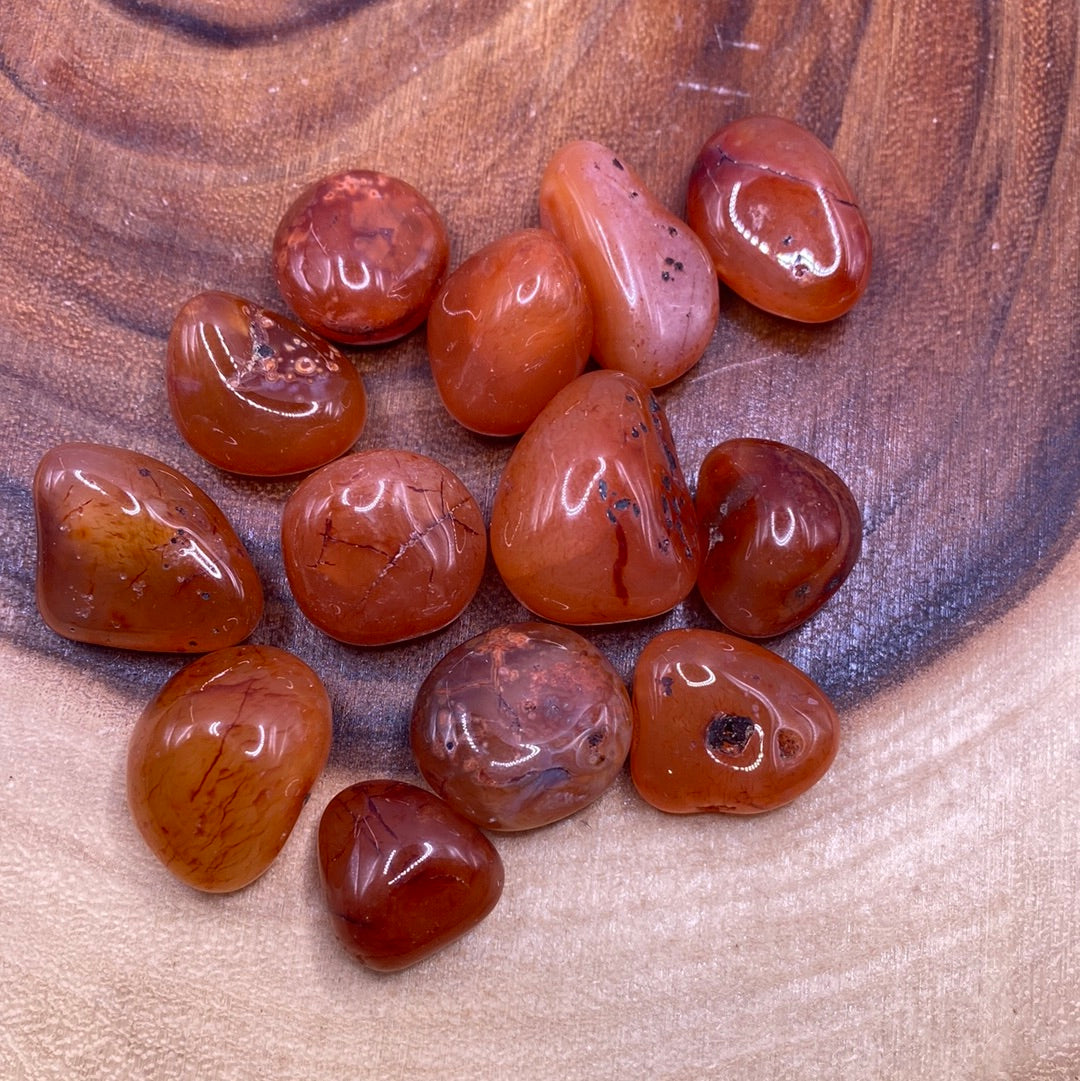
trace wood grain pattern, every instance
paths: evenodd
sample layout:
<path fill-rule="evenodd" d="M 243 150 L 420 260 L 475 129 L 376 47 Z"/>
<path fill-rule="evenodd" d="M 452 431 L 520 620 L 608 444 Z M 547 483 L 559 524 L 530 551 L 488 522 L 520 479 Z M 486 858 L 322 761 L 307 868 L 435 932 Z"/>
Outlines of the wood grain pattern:
<path fill-rule="evenodd" d="M 408 1051 L 408 1025 L 427 1017 L 425 979 L 445 994 L 471 988 L 468 964 L 484 965 L 472 1007 L 513 1043 L 506 1000 L 521 991 L 558 1030 L 582 1016 L 621 1040 L 601 1067 L 562 1076 L 700 1076 L 710 1068 L 814 1077 L 1076 1078 L 1080 1069 L 1076 814 L 1076 605 L 1080 423 L 1080 100 L 1077 82 L 1078 10 L 1070 0 L 864 2 L 475 0 L 429 5 L 418 0 L 11 0 L 0 7 L 0 422 L 7 437 L 0 453 L 0 708 L 12 725 L 3 799 L 23 833 L 2 830 L 0 916 L 10 929 L 0 941 L 1 1075 L 149 1076 L 216 980 L 244 1010 L 273 956 L 255 929 L 268 913 L 306 1003 L 299 1030 L 272 1040 L 272 1061 L 292 1076 L 334 1074 L 350 1057 L 345 1044 L 323 1039 L 343 988 L 359 986 L 372 1017 L 390 1027 L 369 1052 L 386 1076 L 467 1075 L 472 1049 L 520 1075 L 523 1059 L 472 1029 L 460 1048 L 426 1060 Z M 656 821 L 621 789 L 586 822 L 508 845 L 508 906 L 491 935 L 388 989 L 363 981 L 336 956 L 319 922 L 309 854 L 299 836 L 266 881 L 215 911 L 156 879 L 124 818 L 116 781 L 130 722 L 178 661 L 82 647 L 56 638 L 36 618 L 30 477 L 50 445 L 75 438 L 130 446 L 177 466 L 216 498 L 252 551 L 269 599 L 256 640 L 294 650 L 324 676 L 336 709 L 331 779 L 410 774 L 405 719 L 420 678 L 451 646 L 521 612 L 492 571 L 459 624 L 403 649 L 364 651 L 329 642 L 300 617 L 287 592 L 276 531 L 292 483 L 247 481 L 212 469 L 187 448 L 169 421 L 163 374 L 165 340 L 176 309 L 197 290 L 226 289 L 278 310 L 268 251 L 278 217 L 303 184 L 338 167 L 376 167 L 416 184 L 445 214 L 455 264 L 502 233 L 536 224 L 536 186 L 545 161 L 564 140 L 586 136 L 609 144 L 678 212 L 696 150 L 722 122 L 754 111 L 788 115 L 830 143 L 849 174 L 875 238 L 875 267 L 867 296 L 837 325 L 797 328 L 723 295 L 719 330 L 697 369 L 661 393 L 689 477 L 716 441 L 745 434 L 783 440 L 813 452 L 846 478 L 865 513 L 864 557 L 831 605 L 775 647 L 825 686 L 849 718 L 850 748 L 804 812 L 742 825 Z M 420 332 L 389 348 L 353 353 L 369 388 L 370 418 L 359 445 L 426 451 L 457 471 L 487 511 L 510 446 L 455 427 L 437 401 Z M 626 676 L 645 638 L 663 627 L 712 623 L 694 598 L 667 618 L 590 634 Z M 184 1075 L 238 1077 L 247 1027 L 231 1050 L 220 1023 L 201 1015 L 193 1030 L 210 1043 L 180 1055 Z M 757 920 L 774 941 L 757 968 L 732 956 L 731 929 Z M 47 1033 L 60 1013 L 87 1021 L 84 1052 L 51 1058 Z M 67 768 L 96 827 L 66 825 L 52 762 Z M 608 980 L 609 995 L 542 982 L 555 942 L 576 978 Z M 35 853 L 61 850 L 89 925 Z M 752 1031 L 756 1015 L 785 1005 L 807 1029 Z M 902 760 L 913 728 L 916 755 L 936 755 L 935 785 Z M 701 996 L 742 1025 L 719 1044 Z M 805 942 L 784 922 L 798 916 L 800 890 L 817 907 Z M 105 1025 L 96 995 L 150 1028 Z M 35 906 L 56 905 L 75 922 L 56 938 Z M 943 825 L 979 831 L 1001 854 L 993 859 Z M 536 1034 L 521 1045 L 558 1071 L 559 1056 Z M 1037 910 L 1035 944 L 1003 955 Z M 270 980 L 271 1017 L 285 1017 L 288 995 Z M 969 907 L 959 914 L 927 884 L 934 879 Z M 648 1048 L 667 1032 L 678 1049 L 665 1061 Z M 190 975 L 161 978 L 173 947 Z M 729 889 L 728 844 L 747 876 Z M 909 1030 L 930 1041 L 918 1055 L 904 1048 Z M 870 1057 L 861 1060 L 850 1027 L 865 1032 Z M 752 886 L 775 898 L 755 916 Z M 674 999 L 650 1014 L 646 991 Z M 906 865 L 929 892 L 909 893 Z M 114 944 L 132 968 L 104 961 Z M 134 1057 L 109 1071 L 117 1046 Z M 1051 851 L 1039 830 L 1066 838 Z M 585 1055 L 584 1035 L 563 1045 Z"/>

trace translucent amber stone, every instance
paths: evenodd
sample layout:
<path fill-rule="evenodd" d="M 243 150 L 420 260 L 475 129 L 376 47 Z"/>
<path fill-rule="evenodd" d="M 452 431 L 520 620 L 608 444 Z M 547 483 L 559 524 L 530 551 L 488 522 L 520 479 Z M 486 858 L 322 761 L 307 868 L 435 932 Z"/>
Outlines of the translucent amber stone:
<path fill-rule="evenodd" d="M 180 473 L 154 458 L 126 449 L 87 443 L 68 443 L 49 450 L 39 462 L 33 486 L 38 538 L 37 603 L 45 622 L 60 635 L 84 642 L 147 651 L 201 652 L 236 644 L 248 636 L 261 618 L 264 594 L 249 556 L 224 515 L 207 494 Z"/>
<path fill-rule="evenodd" d="M 810 454 L 778 442 L 756 439 L 734 439 L 718 445 L 707 454 L 700 469 L 696 498 L 698 516 L 709 542 L 698 580 L 699 591 L 709 608 L 726 627 L 740 635 L 761 639 L 787 632 L 813 616 L 840 587 L 857 561 L 861 547 L 862 527 L 858 505 L 842 478 Z"/>
<path fill-rule="evenodd" d="M 325 899 L 336 935 L 351 954 L 371 969 L 393 971 L 410 966 L 446 946 L 476 926 L 496 905 L 503 887 L 503 865 L 495 848 L 479 829 L 430 792 L 400 781 L 376 780 L 358 783 L 338 793 L 325 809 L 318 830 L 318 858 Z"/>
<path fill-rule="evenodd" d="M 495 563 L 508 588 L 521 603 L 545 620 L 576 625 L 613 623 L 659 615 L 678 604 L 692 590 L 703 555 L 696 514 L 680 467 L 667 421 L 656 398 L 636 379 L 616 371 L 591 371 L 578 378 L 552 399 L 522 437 L 507 463 L 493 502 L 490 540 Z"/>
<path fill-rule="evenodd" d="M 304 323 L 329 340 L 349 344 L 375 344 L 399 338 L 418 326 L 424 319 L 445 273 L 449 254 L 448 239 L 441 217 L 431 203 L 411 185 L 397 178 L 369 170 L 352 170 L 322 178 L 301 192 L 283 216 L 273 241 L 273 266 L 280 293 Z"/>
<path fill-rule="evenodd" d="M 602 366 L 626 372 L 650 387 L 663 386 L 684 373 L 699 360 L 712 336 L 718 317 L 719 299 L 715 272 L 701 240 L 647 189 L 636 172 L 609 149 L 595 142 L 575 141 L 558 150 L 546 167 L 539 188 L 540 221 L 567 245 L 586 284 L 594 314 L 592 357 Z"/>
<path fill-rule="evenodd" d="M 207 291 L 190 299 L 176 316 L 168 342 L 166 370 L 170 407 L 179 431 L 196 452 L 220 468 L 252 476 L 281 476 L 313 469 L 345 453 L 359 437 L 367 414 L 364 387 L 353 363 L 331 345 L 292 320 L 233 295 Z"/>
<path fill-rule="evenodd" d="M 636 721 L 630 757 L 631 775 L 638 792 L 651 804 L 669 813 L 720 812 L 748 815 L 781 807 L 806 791 L 824 775 L 838 751 L 839 720 L 823 691 L 800 670 L 758 644 L 713 631 L 680 629 L 661 633 L 648 643 L 638 659 L 632 683 Z"/>
<path fill-rule="evenodd" d="M 737 120 L 716 132 L 702 148 L 690 176 L 687 201 L 687 221 L 705 243 L 720 279 L 747 301 L 771 313 L 811 324 L 831 320 L 847 312 L 865 291 L 870 276 L 872 243 L 869 230 L 847 178 L 830 150 L 811 133 L 792 122 L 778 117 L 758 116 Z"/>
<path fill-rule="evenodd" d="M 483 574 L 487 548 L 485 525 L 478 504 L 460 479 L 442 464 L 413 452 L 381 449 L 349 455 L 321 468 L 301 482 L 286 504 L 282 522 L 282 545 L 286 574 L 298 605 L 311 622 L 333 637 L 356 645 L 381 645 L 402 641 L 438 630 L 458 617 L 473 597 Z"/>
<path fill-rule="evenodd" d="M 599 650 L 572 630 L 539 623 L 520 623 L 492 629 L 456 647 L 437 664 L 419 689 L 411 722 L 411 747 L 424 778 L 449 804 L 476 824 L 492 830 L 522 830 L 542 826 L 572 814 L 599 798 L 619 774 L 629 750 L 632 722 L 629 696 L 618 674 Z"/>
<path fill-rule="evenodd" d="M 565 246 L 546 230 L 527 229 L 502 237 L 474 254 L 450 275 L 433 303 L 427 322 L 428 353 L 435 383 L 443 403 L 454 418 L 469 429 L 486 435 L 503 436 L 520 434 L 560 388 L 582 373 L 588 360 L 592 334 L 592 313 L 585 287 Z"/>
<path fill-rule="evenodd" d="M 171 678 L 141 714 L 130 739 L 127 766 L 128 803 L 136 825 L 151 850 L 170 872 L 192 887 L 209 892 L 234 891 L 250 883 L 268 868 L 287 841 L 311 788 L 326 763 L 332 736 L 331 704 L 320 680 L 306 664 L 287 652 L 270 646 L 248 645 L 216 651 L 194 661 Z"/>

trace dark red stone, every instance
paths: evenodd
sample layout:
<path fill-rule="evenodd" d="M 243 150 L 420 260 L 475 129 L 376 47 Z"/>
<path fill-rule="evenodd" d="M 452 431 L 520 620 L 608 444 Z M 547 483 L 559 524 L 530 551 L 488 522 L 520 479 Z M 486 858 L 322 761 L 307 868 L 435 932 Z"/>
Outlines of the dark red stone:
<path fill-rule="evenodd" d="M 325 899 L 335 933 L 348 951 L 369 968 L 393 972 L 416 963 L 461 937 L 491 912 L 501 895 L 504 874 L 501 858 L 485 834 L 432 793 L 401 781 L 375 780 L 358 783 L 338 793 L 325 808 L 318 830 L 318 861 Z"/>
<path fill-rule="evenodd" d="M 773 441 L 745 438 L 726 441 L 709 451 L 700 469 L 696 498 L 698 516 L 709 542 L 698 580 L 699 591 L 709 608 L 726 627 L 739 634 L 759 639 L 784 633 L 812 617 L 842 585 L 857 560 L 861 547 L 862 528 L 859 508 L 846 484 L 826 465 L 804 451 Z"/>

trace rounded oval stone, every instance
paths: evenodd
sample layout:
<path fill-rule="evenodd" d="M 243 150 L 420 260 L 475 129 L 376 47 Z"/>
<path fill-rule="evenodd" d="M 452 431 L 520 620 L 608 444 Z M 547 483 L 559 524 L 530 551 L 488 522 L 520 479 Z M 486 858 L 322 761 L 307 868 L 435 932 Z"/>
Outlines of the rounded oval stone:
<path fill-rule="evenodd" d="M 699 360 L 711 338 L 718 319 L 719 299 L 715 272 L 701 240 L 651 193 L 636 172 L 605 146 L 591 141 L 574 141 L 560 148 L 550 160 L 539 183 L 539 220 L 567 245 L 586 285 L 594 313 L 592 356 L 601 366 L 626 372 L 651 388 L 666 384 L 685 373 Z"/>
<path fill-rule="evenodd" d="M 485 435 L 502 436 L 521 434 L 557 391 L 583 372 L 588 360 L 592 336 L 592 312 L 585 287 L 565 246 L 551 232 L 528 228 L 502 237 L 465 260 L 445 281 L 430 310 L 427 325 L 428 356 L 438 392 L 449 413 L 463 426 Z"/>
<path fill-rule="evenodd" d="M 578 378 L 553 398 L 518 442 L 500 479 L 492 509 L 491 544 L 494 561 L 507 587 L 521 603 L 543 619 L 574 625 L 602 624 L 641 619 L 667 612 L 689 594 L 697 576 L 703 550 L 696 517 L 663 409 L 648 389 L 627 374 L 613 371 L 591 371 Z"/>
<path fill-rule="evenodd" d="M 651 640 L 640 654 L 633 677 L 635 727 L 630 756 L 631 778 L 645 801 L 668 813 L 722 812 L 750 815 L 780 807 L 805 792 L 825 774 L 837 752 L 839 733 L 838 715 L 822 690 L 804 673 L 763 646 L 715 631 L 678 629 L 663 632 Z"/>
<path fill-rule="evenodd" d="M 50 629 L 76 641 L 136 650 L 170 652 L 203 652 L 235 644 L 249 635 L 262 616 L 263 596 L 260 580 L 246 551 L 224 514 L 204 491 L 179 472 L 151 457 L 126 449 L 90 443 L 66 443 L 48 450 L 37 467 L 33 487 L 38 543 L 36 594 L 39 611 Z"/>
<path fill-rule="evenodd" d="M 485 524 L 479 506 L 462 481 L 449 469 L 427 456 L 405 451 L 380 448 L 349 455 L 321 468 L 301 482 L 285 505 L 282 522 L 282 551 L 289 584 L 302 613 L 325 633 L 344 642 L 368 646 L 390 644 L 437 631 L 461 615 L 479 587 L 487 552 Z"/>
<path fill-rule="evenodd" d="M 717 445 L 706 456 L 700 469 L 695 502 L 699 520 L 709 539 L 698 580 L 699 591 L 709 608 L 728 629 L 754 639 L 784 634 L 809 619 L 834 595 L 853 568 L 861 550 L 862 528 L 859 508 L 847 485 L 829 467 L 805 451 L 774 441 L 741 437 Z"/>
<path fill-rule="evenodd" d="M 264 873 L 285 845 L 313 784 L 324 767 L 331 744 L 332 722 L 330 701 L 317 675 L 296 656 L 271 646 L 247 645 L 216 651 L 194 661 L 171 678 L 144 710 L 131 734 L 127 762 L 127 796 L 134 822 L 152 852 L 168 870 L 191 887 L 210 892 L 237 891 Z"/>
<path fill-rule="evenodd" d="M 369 968 L 386 972 L 403 969 L 442 949 L 476 926 L 493 909 L 501 895 L 504 876 L 502 861 L 493 845 L 476 826 L 432 793 L 410 784 L 389 780 L 370 780 L 347 787 L 332 799 L 322 815 L 318 832 L 318 859 L 325 900 L 336 935 L 350 953 Z"/>
<path fill-rule="evenodd" d="M 704 242 L 720 279 L 745 300 L 766 311 L 801 322 L 816 323 L 835 319 L 849 310 L 866 290 L 871 270 L 872 248 L 871 235 L 847 178 L 831 151 L 813 134 L 787 119 L 756 115 L 735 121 L 718 130 L 703 146 L 690 175 L 687 202 L 687 220 Z"/>
<path fill-rule="evenodd" d="M 182 436 L 195 451 L 217 467 L 250 476 L 282 476 L 311 470 L 345 453 L 360 436 L 366 417 L 366 396 L 357 368 L 333 346 L 294 321 L 232 294 L 210 291 L 188 299 L 175 318 L 167 345 L 166 376 L 171 413 Z"/>
<path fill-rule="evenodd" d="M 595 801 L 614 782 L 628 755 L 633 719 L 628 694 L 620 677 L 600 651 L 578 634 L 563 627 L 527 622 L 496 627 L 451 650 L 432 670 L 417 693 L 409 737 L 414 757 L 427 783 L 456 810 L 483 828 L 504 831 L 532 829 L 565 818 Z"/>
<path fill-rule="evenodd" d="M 408 333 L 423 321 L 445 273 L 449 254 L 448 238 L 439 212 L 416 188 L 398 178 L 370 170 L 349 170 L 322 178 L 302 191 L 283 215 L 273 240 L 273 267 L 279 289 L 286 302 L 305 324 L 333 342 L 367 345 L 391 341 Z"/>

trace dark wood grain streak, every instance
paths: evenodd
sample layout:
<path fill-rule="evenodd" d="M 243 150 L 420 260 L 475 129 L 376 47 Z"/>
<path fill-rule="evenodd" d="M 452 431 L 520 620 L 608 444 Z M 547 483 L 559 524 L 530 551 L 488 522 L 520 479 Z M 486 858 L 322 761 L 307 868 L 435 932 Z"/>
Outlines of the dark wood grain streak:
<path fill-rule="evenodd" d="M 1077 9 L 1067 0 L 996 4 L 735 2 L 656 4 L 619 0 L 552 12 L 496 0 L 457 6 L 402 3 L 248 4 L 87 2 L 46 9 L 18 0 L 0 11 L 0 164 L 6 235 L 0 251 L 0 415 L 8 439 L 0 456 L 1 633 L 143 700 L 179 663 L 75 646 L 51 636 L 35 617 L 29 480 L 42 451 L 65 438 L 131 445 L 179 467 L 216 497 L 250 547 L 268 590 L 267 615 L 255 638 L 294 650 L 324 675 L 336 704 L 336 755 L 408 771 L 404 721 L 419 679 L 451 646 L 497 622 L 523 615 L 492 571 L 463 621 L 431 638 L 389 651 L 358 651 L 327 640 L 304 622 L 289 599 L 277 545 L 277 520 L 290 483 L 259 484 L 213 471 L 184 445 L 168 420 L 162 371 L 165 336 L 178 305 L 199 289 L 224 288 L 280 310 L 269 271 L 269 244 L 277 218 L 303 182 L 345 165 L 382 168 L 418 185 L 446 215 L 455 263 L 504 231 L 536 223 L 535 190 L 545 160 L 564 139 L 587 136 L 609 143 L 677 211 L 697 148 L 724 121 L 749 112 L 778 112 L 805 124 L 835 147 L 875 233 L 875 271 L 864 302 L 839 324 L 805 329 L 765 316 L 725 293 L 717 335 L 697 370 L 661 393 L 689 476 L 715 441 L 744 434 L 784 440 L 814 452 L 847 479 L 865 512 L 865 555 L 839 596 L 809 625 L 774 644 L 847 707 L 906 677 L 1024 597 L 1077 539 L 1080 490 L 1080 204 L 1080 98 L 1076 85 Z M 441 410 L 427 368 L 421 333 L 387 349 L 353 354 L 368 383 L 372 413 L 360 446 L 392 445 L 431 453 L 461 475 L 487 512 L 509 445 L 459 430 Z M 627 676 L 646 635 L 671 625 L 711 625 L 696 596 L 669 618 L 590 634 Z"/>

